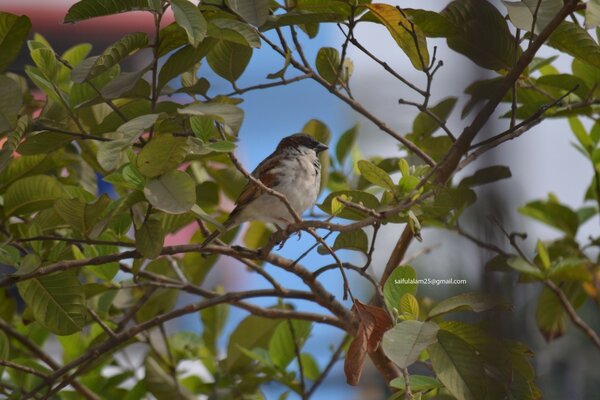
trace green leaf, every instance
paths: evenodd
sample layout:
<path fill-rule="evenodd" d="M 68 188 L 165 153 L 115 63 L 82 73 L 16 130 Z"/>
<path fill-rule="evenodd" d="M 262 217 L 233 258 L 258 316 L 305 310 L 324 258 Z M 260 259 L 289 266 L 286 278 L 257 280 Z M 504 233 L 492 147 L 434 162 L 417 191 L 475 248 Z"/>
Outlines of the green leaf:
<path fill-rule="evenodd" d="M 379 201 L 375 196 L 369 193 L 361 191 L 345 190 L 330 193 L 323 202 L 324 203 L 317 205 L 321 210 L 331 215 L 335 214 L 332 210 L 332 205 L 333 199 L 339 196 L 346 196 L 351 201 L 355 203 L 360 204 L 368 208 L 376 210 L 379 208 Z M 360 220 L 366 217 L 368 215 L 361 211 L 347 207 L 345 207 L 337 216 L 341 218 L 352 220 Z"/>
<path fill-rule="evenodd" d="M 162 227 L 162 221 L 159 215 L 150 215 L 139 228 L 135 230 L 136 248 L 144 257 L 151 259 L 156 258 L 162 251 L 165 234 Z"/>
<path fill-rule="evenodd" d="M 0 360 L 7 360 L 9 359 L 10 349 L 10 342 L 6 334 L 2 331 L 0 331 Z M 0 367 L 0 374 L 4 374 L 4 367 Z"/>
<path fill-rule="evenodd" d="M 189 70 L 197 64 L 201 59 L 205 57 L 217 42 L 211 39 L 206 39 L 196 47 L 189 45 L 187 45 L 177 51 L 172 55 L 168 59 L 160 69 L 158 80 L 158 88 L 161 89 L 173 79 L 179 76 L 183 73 Z"/>
<path fill-rule="evenodd" d="M 220 304 L 215 306 L 204 309 L 200 311 L 200 316 L 202 323 L 202 337 L 206 346 L 216 355 L 218 351 L 217 343 L 219 338 L 220 338 L 229 314 L 229 304 Z"/>
<path fill-rule="evenodd" d="M 148 69 L 144 68 L 140 70 L 132 72 L 123 72 L 102 87 L 101 92 L 102 97 L 106 99 L 113 99 L 118 98 L 130 91 L 134 90 L 138 86 L 144 83 L 149 87 L 145 81 L 141 79 Z"/>
<path fill-rule="evenodd" d="M 472 187 L 486 184 L 500 180 L 510 178 L 512 175 L 509 167 L 503 166 L 489 166 L 481 169 L 477 171 L 472 175 L 468 177 L 463 178 L 459 184 L 459 186 Z"/>
<path fill-rule="evenodd" d="M 170 400 L 174 399 L 179 400 L 192 400 L 195 398 L 186 387 L 175 381 L 170 373 L 166 369 L 162 367 L 160 362 L 152 356 L 147 356 L 144 365 L 144 383 L 149 393 L 158 400 Z"/>
<path fill-rule="evenodd" d="M 101 218 L 111 202 L 110 198 L 107 195 L 103 195 L 94 202 L 88 204 L 78 199 L 59 199 L 54 204 L 54 209 L 63 220 L 87 237 Z"/>
<path fill-rule="evenodd" d="M 596 67 L 600 67 L 600 47 L 589 34 L 589 33 L 577 24 L 567 21 L 563 21 L 551 35 L 548 40 L 548 45 L 575 58 L 588 63 Z"/>
<path fill-rule="evenodd" d="M 17 126 L 18 114 L 23 103 L 23 96 L 19 85 L 15 80 L 11 79 L 4 75 L 0 75 L 0 134 L 13 130 Z"/>
<path fill-rule="evenodd" d="M 51 207 L 54 201 L 61 198 L 65 198 L 66 194 L 62 186 L 55 177 L 43 175 L 36 175 L 28 177 L 22 178 L 11 185 L 7 190 L 4 196 L 4 215 L 10 215 L 25 214 Z"/>
<path fill-rule="evenodd" d="M 448 313 L 452 312 L 467 311 L 480 312 L 488 310 L 504 304 L 501 300 L 492 297 L 481 293 L 471 292 L 473 293 L 464 293 L 442 300 L 430 310 L 428 318 L 429 319 Z"/>
<path fill-rule="evenodd" d="M 21 260 L 21 256 L 19 250 L 11 245 L 5 244 L 0 244 L 0 263 L 9 266 L 18 267 Z"/>
<path fill-rule="evenodd" d="M 540 2 L 536 0 L 525 0 L 518 2 L 514 2 L 502 1 L 506 7 L 511 21 L 516 27 L 527 32 L 531 32 L 533 26 L 534 14 L 536 15 L 536 21 L 534 29 L 534 33 L 539 34 L 551 21 L 559 12 L 564 4 L 561 0 L 547 0 Z"/>
<path fill-rule="evenodd" d="M 356 139 L 358 134 L 358 125 L 355 125 L 342 134 L 336 145 L 335 152 L 338 164 L 342 165 L 356 143 Z"/>
<path fill-rule="evenodd" d="M 517 49 L 514 38 L 511 34 L 507 24 L 500 12 L 492 4 L 485 0 L 458 0 L 451 3 L 442 13 L 455 27 L 456 32 L 447 37 L 448 47 L 464 55 L 483 68 L 495 70 L 510 69 L 515 61 Z"/>
<path fill-rule="evenodd" d="M 595 145 L 593 141 L 586 131 L 583 125 L 580 120 L 576 117 L 570 117 L 568 120 L 572 131 L 583 148 L 584 149 L 589 152 L 595 148 Z"/>
<path fill-rule="evenodd" d="M 277 326 L 269 343 L 269 353 L 272 363 L 282 369 L 285 369 L 296 356 L 295 348 L 301 349 L 308 338 L 312 328 L 312 324 L 310 321 L 298 320 L 287 320 Z"/>
<path fill-rule="evenodd" d="M 389 330 L 384 333 L 381 345 L 385 354 L 401 368 L 406 368 L 414 363 L 418 358 L 421 352 L 437 341 L 437 333 L 439 329 L 436 323 L 411 320 L 401 322 Z"/>
<path fill-rule="evenodd" d="M 531 264 L 522 258 L 520 257 L 510 257 L 506 262 L 509 267 L 521 273 L 535 278 L 541 279 L 545 276 L 539 268 Z"/>
<path fill-rule="evenodd" d="M 81 0 L 70 7 L 64 20 L 64 23 L 71 23 L 91 18 L 139 10 L 154 10 L 149 4 L 148 0 L 116 0 L 111 1 L 101 0 Z"/>
<path fill-rule="evenodd" d="M 11 276 L 21 276 L 32 272 L 38 269 L 42 261 L 38 255 L 33 253 L 29 253 L 23 257 L 20 263 L 16 272 Z"/>
<path fill-rule="evenodd" d="M 457 336 L 441 329 L 438 333 L 438 342 L 433 345 L 429 348 L 429 353 L 433 368 L 438 378 L 444 385 L 449 392 L 458 400 L 476 400 L 485 398 L 487 377 L 486 377 L 483 364 L 473 348 L 463 340 Z"/>
<path fill-rule="evenodd" d="M 341 61 L 339 53 L 337 49 L 330 47 L 322 47 L 318 52 L 315 63 L 318 74 L 330 84 L 336 84 L 340 83 L 341 73 L 338 75 L 339 66 Z"/>
<path fill-rule="evenodd" d="M 367 254 L 368 250 L 368 238 L 366 233 L 363 230 L 359 229 L 354 231 L 342 232 L 336 237 L 333 247 L 334 250 L 343 249 L 355 250 Z"/>
<path fill-rule="evenodd" d="M 177 170 L 173 170 L 155 179 L 149 180 L 144 189 L 144 193 L 149 202 L 156 208 L 171 214 L 181 214 L 191 210 L 195 203 L 196 199 L 195 185 L 194 181 L 187 173 Z"/>
<path fill-rule="evenodd" d="M 193 4 L 187 0 L 169 0 L 174 14 L 176 23 L 186 31 L 189 43 L 194 47 L 197 47 L 202 40 L 206 37 L 207 29 L 207 24 L 205 19 L 198 8 Z"/>
<path fill-rule="evenodd" d="M 5 12 L 0 12 L 0 54 L 3 54 L 0 58 L 0 73 L 7 69 L 7 68 L 14 60 L 18 55 L 23 44 L 28 36 L 31 26 L 31 21 L 26 15 L 20 16 L 15 15 Z"/>
<path fill-rule="evenodd" d="M 30 55 L 35 64 L 38 68 L 43 74 L 45 78 L 52 82 L 56 81 L 59 68 L 58 61 L 56 60 L 54 51 L 50 49 L 46 48 L 35 48 L 30 51 Z"/>
<path fill-rule="evenodd" d="M 225 79 L 233 83 L 240 77 L 246 68 L 252 56 L 252 48 L 235 43 L 223 40 L 219 40 L 211 49 L 207 56 L 208 63 L 215 73 Z"/>
<path fill-rule="evenodd" d="M 425 36 L 419 26 L 411 24 L 409 20 L 405 18 L 401 11 L 392 5 L 384 4 L 367 4 L 366 6 L 380 22 L 384 24 L 396 42 L 409 58 L 413 66 L 419 70 L 423 70 L 427 68 L 429 64 L 429 55 Z M 413 30 L 416 38 L 416 42 L 411 33 Z"/>
<path fill-rule="evenodd" d="M 429 37 L 448 37 L 451 35 L 456 33 L 458 29 L 454 25 L 446 16 L 440 13 L 428 10 L 404 8 L 404 11 L 417 26 Z"/>
<path fill-rule="evenodd" d="M 392 272 L 385 283 L 383 288 L 384 298 L 387 307 L 391 312 L 394 308 L 399 309 L 401 300 L 405 293 L 409 293 L 415 295 L 417 290 L 416 273 L 414 269 L 411 266 L 405 265 L 396 267 Z"/>
<path fill-rule="evenodd" d="M 212 28 L 214 32 L 214 35 L 210 33 L 210 28 L 209 31 L 209 35 L 214 37 L 217 39 L 222 39 L 232 41 L 242 45 L 244 45 L 255 48 L 261 48 L 261 42 L 260 37 L 255 29 L 249 25 L 240 21 L 222 18 L 211 19 Z"/>
<path fill-rule="evenodd" d="M 549 342 L 562 336 L 566 329 L 567 315 L 562 304 L 556 294 L 548 288 L 544 287 L 538 299 L 536 311 L 536 320 L 538 328 L 545 339 Z M 587 297 L 583 291 L 579 282 L 571 282 L 562 286 L 561 289 L 575 309 L 579 308 L 583 304 Z"/>
<path fill-rule="evenodd" d="M 404 293 L 400 299 L 399 309 L 400 317 L 405 320 L 410 319 L 418 320 L 420 310 L 418 301 L 414 295 L 408 292 Z"/>
<path fill-rule="evenodd" d="M 369 161 L 365 160 L 358 160 L 357 167 L 361 174 L 361 176 L 371 183 L 384 188 L 385 189 L 390 190 L 394 192 L 396 188 L 392 180 L 386 171 L 385 171 Z"/>
<path fill-rule="evenodd" d="M 99 56 L 88 58 L 72 69 L 71 75 L 73 82 L 82 83 L 100 74 L 113 66 L 118 64 L 127 57 L 148 45 L 148 37 L 146 33 L 140 32 L 135 32 L 126 35 L 110 46 Z"/>
<path fill-rule="evenodd" d="M 159 46 L 157 52 L 158 57 L 162 57 L 174 50 L 188 43 L 187 33 L 184 29 L 175 22 L 174 22 L 161 29 L 159 34 L 160 40 Z"/>
<path fill-rule="evenodd" d="M 414 120 L 413 125 L 412 132 L 422 138 L 427 137 L 434 133 L 439 128 L 439 124 L 430 116 L 424 112 L 420 112 Z M 452 111 L 457 101 L 457 97 L 450 97 L 442 101 L 428 110 L 438 117 L 441 121 L 445 122 Z"/>
<path fill-rule="evenodd" d="M 71 142 L 74 139 L 71 136 L 55 132 L 42 131 L 27 137 L 24 142 L 20 143 L 17 150 L 21 155 L 30 155 L 47 154 L 60 148 Z"/>
<path fill-rule="evenodd" d="M 207 103 L 195 102 L 184 107 L 177 111 L 181 114 L 203 116 L 207 116 L 219 122 L 223 123 L 235 133 L 237 134 L 240 128 L 244 118 L 244 111 L 235 105 L 223 103 Z"/>
<path fill-rule="evenodd" d="M 270 4 L 269 0 L 255 0 L 251 1 L 243 0 L 226 0 L 227 6 L 247 22 L 258 27 L 265 23 L 269 15 L 269 8 Z"/>
<path fill-rule="evenodd" d="M 318 364 L 315 359 L 311 354 L 307 353 L 301 353 L 301 361 L 304 375 L 306 379 L 314 381 L 319 378 L 320 374 L 320 370 Z"/>
<path fill-rule="evenodd" d="M 575 237 L 576 234 L 579 227 L 579 222 L 577 214 L 569 208 L 559 203 L 549 201 L 545 202 L 541 201 L 533 201 L 518 209 L 521 214 L 535 219 L 560 230 L 570 237 Z"/>
<path fill-rule="evenodd" d="M 436 379 L 432 377 L 428 376 L 420 375 L 414 375 L 410 374 L 409 377 L 409 386 L 412 392 L 415 393 L 429 391 L 434 389 L 438 389 L 442 387 L 441 383 Z M 402 390 L 406 389 L 405 381 L 403 377 L 398 377 L 390 381 L 389 385 L 394 388 Z"/>
<path fill-rule="evenodd" d="M 141 174 L 147 177 L 153 178 L 178 167 L 185 158 L 188 151 L 187 139 L 184 137 L 178 137 L 168 134 L 164 134 L 155 137 L 147 143 L 138 155 L 136 162 L 137 168 Z"/>
<path fill-rule="evenodd" d="M 600 0 L 591 0 L 586 4 L 585 13 L 585 25 L 586 29 L 596 28 L 600 23 Z"/>
<path fill-rule="evenodd" d="M 117 167 L 121 158 L 121 151 L 130 145 L 155 124 L 160 114 L 146 114 L 134 118 L 125 123 L 121 124 L 114 135 L 114 140 L 102 143 L 98 146 L 97 159 L 100 165 L 106 170 L 112 170 Z"/>
<path fill-rule="evenodd" d="M 222 152 L 226 153 L 234 151 L 237 147 L 235 143 L 226 141 L 216 141 L 218 142 L 214 142 L 206 143 L 205 146 L 207 149 L 217 152 Z"/>
<path fill-rule="evenodd" d="M 280 320 L 269 319 L 251 315 L 242 320 L 230 336 L 227 348 L 227 356 L 224 366 L 229 373 L 241 370 L 251 362 L 239 348 L 248 349 L 260 348 L 264 349 L 268 348 L 272 337 L 275 331 L 280 324 L 285 323 Z"/>
<path fill-rule="evenodd" d="M 31 310 L 36 321 L 52 332 L 58 335 L 67 335 L 81 331 L 85 323 L 86 312 L 84 291 L 74 271 L 65 271 L 23 281 L 16 284 L 19 292 L 28 306 Z"/>

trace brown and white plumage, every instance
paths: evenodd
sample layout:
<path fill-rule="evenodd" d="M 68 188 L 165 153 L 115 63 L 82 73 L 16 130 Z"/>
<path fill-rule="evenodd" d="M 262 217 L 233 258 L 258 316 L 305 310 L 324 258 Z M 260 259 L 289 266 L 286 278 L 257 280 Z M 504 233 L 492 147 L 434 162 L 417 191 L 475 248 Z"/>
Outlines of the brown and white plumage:
<path fill-rule="evenodd" d="M 307 209 L 315 203 L 320 189 L 321 169 L 318 154 L 328 147 L 306 134 L 295 134 L 282 139 L 274 152 L 261 162 L 251 174 L 255 178 L 260 181 L 266 186 L 284 195 L 293 209 L 300 215 Z M 204 247 L 222 233 L 244 222 L 256 220 L 273 223 L 282 228 L 293 222 L 293 217 L 284 203 L 278 198 L 266 192 L 256 183 L 249 181 L 243 189 L 236 201 L 236 206 L 224 224 L 225 229 L 221 232 L 215 230 L 203 243 Z"/>

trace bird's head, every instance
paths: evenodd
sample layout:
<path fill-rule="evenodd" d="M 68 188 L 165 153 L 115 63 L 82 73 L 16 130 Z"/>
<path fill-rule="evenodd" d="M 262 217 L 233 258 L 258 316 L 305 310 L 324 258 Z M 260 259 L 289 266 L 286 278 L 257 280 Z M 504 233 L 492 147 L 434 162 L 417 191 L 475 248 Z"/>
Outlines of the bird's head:
<path fill-rule="evenodd" d="M 328 146 L 318 141 L 314 138 L 306 134 L 300 133 L 283 138 L 278 145 L 278 150 L 283 150 L 292 148 L 299 149 L 305 148 L 309 149 L 314 150 L 317 154 L 323 151 L 328 149 Z"/>

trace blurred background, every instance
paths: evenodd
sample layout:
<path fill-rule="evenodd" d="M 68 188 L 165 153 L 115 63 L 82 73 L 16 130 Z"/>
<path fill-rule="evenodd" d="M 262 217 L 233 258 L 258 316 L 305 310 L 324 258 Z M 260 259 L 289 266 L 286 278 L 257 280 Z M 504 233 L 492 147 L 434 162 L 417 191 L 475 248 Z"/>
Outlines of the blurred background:
<path fill-rule="evenodd" d="M 484 272 L 484 265 L 492 254 L 480 250 L 469 242 L 450 232 L 429 229 L 423 231 L 423 243 L 412 243 L 407 256 L 420 255 L 412 261 L 419 278 L 467 279 L 467 286 L 419 286 L 419 294 L 437 300 L 466 291 L 480 291 L 496 293 L 515 304 L 512 312 L 496 312 L 486 315 L 499 333 L 526 343 L 535 353 L 534 364 L 544 399 L 593 399 L 600 393 L 600 368 L 600 354 L 589 350 L 588 339 L 570 326 L 565 336 L 547 344 L 535 325 L 536 296 L 541 288 L 536 285 L 517 284 L 516 274 Z M 564 203 L 575 208 L 582 206 L 583 196 L 592 176 L 592 170 L 571 144 L 572 134 L 566 120 L 549 120 L 539 125 L 518 139 L 505 144 L 483 157 L 460 174 L 467 175 L 484 166 L 502 164 L 510 167 L 513 177 L 476 191 L 480 201 L 461 218 L 464 229 L 485 240 L 505 244 L 501 234 L 489 217 L 494 215 L 508 231 L 527 232 L 529 238 L 522 247 L 531 253 L 538 237 L 547 240 L 557 238 L 559 234 L 519 215 L 515 208 L 531 200 L 545 198 L 551 191 Z M 364 156 L 401 156 L 396 142 L 315 83 L 307 80 L 293 84 L 244 94 L 241 106 L 247 114 L 241 129 L 237 154 L 248 170 L 252 169 L 271 152 L 282 137 L 299 131 L 311 119 L 319 119 L 331 129 L 334 143 L 341 134 L 356 123 L 360 124 L 359 147 Z M 149 14 L 132 13 L 100 18 L 71 25 L 60 24 L 66 12 L 76 0 L 1 0 L 0 10 L 29 16 L 33 24 L 32 32 L 41 33 L 59 53 L 82 41 L 93 43 L 95 55 L 128 31 L 152 31 L 152 19 Z M 415 100 L 413 93 L 350 44 L 348 54 L 354 64 L 354 72 L 350 84 L 355 98 L 399 133 L 409 133 L 416 113 L 415 108 L 398 105 L 398 99 Z M 471 82 L 490 77 L 468 59 L 449 50 L 444 39 L 428 39 L 429 47 L 438 45 L 438 58 L 445 62 L 433 81 L 431 105 L 453 95 L 460 99 L 447 125 L 457 135 L 470 119 L 461 120 L 459 114 L 466 101 L 463 91 Z M 416 72 L 382 25 L 363 23 L 356 28 L 355 35 L 360 42 L 419 87 L 425 84 L 424 74 Z M 313 398 L 382 399 L 386 397 L 384 382 L 369 364 L 363 375 L 360 389 L 346 385 L 340 361 Z M 227 290 L 261 288 L 262 282 L 242 267 L 222 258 L 205 283 L 209 286 L 222 285 Z M 267 47 L 256 50 L 249 66 L 237 84 L 241 88 L 266 81 L 265 76 L 282 68 L 282 58 Z M 322 369 L 342 337 L 334 328 L 316 325 L 305 349 L 316 355 Z M 341 47 L 343 36 L 335 25 L 321 25 L 319 36 L 311 40 L 300 33 L 309 60 L 313 62 L 319 48 L 324 46 Z M 376 274 L 380 273 L 403 226 L 390 225 L 381 228 L 372 266 Z M 293 259 L 313 244 L 308 234 L 300 240 L 291 239 L 279 253 Z M 501 109 L 490 120 L 479 139 L 492 136 L 508 128 L 509 120 L 499 118 L 507 109 Z M 198 73 L 210 81 L 212 94 L 231 92 L 230 84 L 218 77 L 203 65 Z M 403 7 L 426 8 L 440 12 L 447 4 L 447 0 L 413 1 L 385 1 Z M 582 308 L 581 315 L 595 330 L 600 331 L 600 318 L 595 307 L 588 305 Z M 327 288 L 339 288 L 335 295 L 341 299 L 341 281 L 335 270 L 320 276 Z M 198 318 L 192 315 L 172 325 L 171 329 L 200 330 Z M 311 269 L 332 261 L 313 251 L 302 263 Z M 271 267 L 269 271 L 287 287 L 301 288 L 301 281 L 288 281 L 289 276 Z M 595 218 L 581 228 L 578 238 L 585 238 L 600 229 Z M 370 295 L 359 280 L 352 280 L 353 290 L 359 298 L 368 299 Z M 247 313 L 232 309 L 228 330 L 232 330 Z M 31 62 L 24 51 L 12 70 L 18 72 Z M 274 384 L 266 389 L 268 398 L 276 398 L 284 389 Z M 565 57 L 554 64 L 561 70 L 570 70 L 571 59 Z M 187 241 L 191 232 L 182 232 L 180 236 L 168 239 L 173 244 Z M 357 255 L 342 253 L 345 258 L 361 263 Z M 554 54 L 547 48 L 539 55 L 548 56 Z M 296 76 L 290 67 L 285 77 Z M 306 303 L 298 303 L 299 307 L 310 311 Z M 505 7 L 497 4 L 503 14 Z M 222 344 L 228 343 L 226 334 Z"/>

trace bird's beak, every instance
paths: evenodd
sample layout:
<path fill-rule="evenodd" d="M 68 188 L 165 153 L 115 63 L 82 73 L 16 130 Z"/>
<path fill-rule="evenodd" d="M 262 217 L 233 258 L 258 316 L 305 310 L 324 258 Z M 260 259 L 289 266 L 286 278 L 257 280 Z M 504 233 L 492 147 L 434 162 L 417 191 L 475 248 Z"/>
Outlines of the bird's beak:
<path fill-rule="evenodd" d="M 315 151 L 317 154 L 328 149 L 328 146 L 325 145 L 321 143 L 320 143 L 315 147 Z"/>

